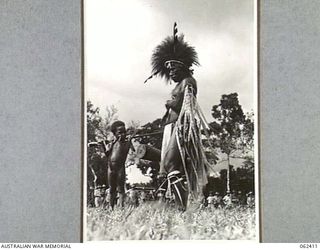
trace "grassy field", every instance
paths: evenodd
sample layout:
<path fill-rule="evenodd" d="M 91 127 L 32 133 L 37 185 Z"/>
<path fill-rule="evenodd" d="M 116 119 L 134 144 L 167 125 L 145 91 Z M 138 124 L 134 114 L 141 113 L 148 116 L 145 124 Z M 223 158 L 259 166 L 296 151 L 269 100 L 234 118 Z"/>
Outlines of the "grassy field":
<path fill-rule="evenodd" d="M 122 209 L 118 208 L 113 211 L 108 209 L 90 208 L 87 209 L 87 240 L 180 240 L 254 240 L 256 236 L 255 221 L 255 212 L 254 208 L 236 206 L 228 209 L 222 208 L 217 209 L 201 208 L 197 205 L 193 204 L 189 206 L 186 212 L 179 212 L 176 208 L 157 202 L 148 202 L 136 208 L 128 209 Z"/>

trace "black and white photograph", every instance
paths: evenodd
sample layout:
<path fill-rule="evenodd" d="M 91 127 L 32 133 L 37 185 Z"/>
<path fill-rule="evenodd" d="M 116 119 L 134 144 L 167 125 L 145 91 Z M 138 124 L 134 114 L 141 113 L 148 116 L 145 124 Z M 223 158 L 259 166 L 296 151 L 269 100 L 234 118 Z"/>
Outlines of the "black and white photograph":
<path fill-rule="evenodd" d="M 257 37 L 256 2 L 252 0 L 92 0 L 84 2 L 84 21 L 85 135 L 84 231 L 84 241 L 157 240 L 259 240 L 259 207 L 257 141 Z"/>

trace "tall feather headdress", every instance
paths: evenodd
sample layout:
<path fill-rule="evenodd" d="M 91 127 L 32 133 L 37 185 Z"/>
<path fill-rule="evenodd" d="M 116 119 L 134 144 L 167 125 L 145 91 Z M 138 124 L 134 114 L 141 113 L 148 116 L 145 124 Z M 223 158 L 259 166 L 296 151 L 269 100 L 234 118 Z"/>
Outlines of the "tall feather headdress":
<path fill-rule="evenodd" d="M 183 65 L 186 69 L 190 70 L 193 65 L 200 65 L 198 61 L 198 57 L 194 47 L 190 46 L 187 42 L 184 41 L 184 35 L 182 34 L 178 36 L 177 34 L 178 32 L 177 25 L 178 24 L 174 23 L 173 36 L 169 36 L 159 45 L 154 49 L 151 60 L 152 70 L 152 75 L 144 81 L 146 82 L 153 77 L 157 75 L 164 77 L 167 82 L 170 80 L 169 71 L 168 67 L 166 65 L 167 62 L 174 61 Z"/>

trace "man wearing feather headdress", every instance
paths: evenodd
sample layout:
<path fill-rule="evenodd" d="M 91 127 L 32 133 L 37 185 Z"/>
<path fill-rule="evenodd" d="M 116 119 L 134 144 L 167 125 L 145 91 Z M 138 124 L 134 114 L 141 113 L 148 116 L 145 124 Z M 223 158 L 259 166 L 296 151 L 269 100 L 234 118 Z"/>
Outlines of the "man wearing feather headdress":
<path fill-rule="evenodd" d="M 197 85 L 196 81 L 193 77 L 193 70 L 190 68 L 194 65 L 199 65 L 197 54 L 194 48 L 184 41 L 184 35 L 177 36 L 177 26 L 175 22 L 172 37 L 168 37 L 159 45 L 155 49 L 152 56 L 152 74 L 145 82 L 154 76 L 158 75 L 165 78 L 167 82 L 173 82 L 176 84 L 171 93 L 171 99 L 167 101 L 165 105 L 167 112 L 163 118 L 164 130 L 161 153 L 160 175 L 166 176 L 166 180 L 162 186 L 174 192 L 177 203 L 184 209 L 186 208 L 189 194 L 196 199 L 202 192 L 202 188 L 207 182 L 207 177 L 210 165 L 206 158 L 202 141 L 202 133 L 208 126 L 198 104 L 196 99 L 197 91 Z"/>

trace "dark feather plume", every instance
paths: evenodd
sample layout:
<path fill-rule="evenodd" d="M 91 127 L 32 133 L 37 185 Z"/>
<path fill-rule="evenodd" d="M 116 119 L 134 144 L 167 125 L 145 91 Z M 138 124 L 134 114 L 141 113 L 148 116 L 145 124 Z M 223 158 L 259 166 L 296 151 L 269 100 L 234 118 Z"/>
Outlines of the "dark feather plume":
<path fill-rule="evenodd" d="M 154 51 L 151 59 L 152 69 L 152 74 L 156 74 L 165 78 L 168 82 L 170 79 L 169 75 L 169 71 L 164 65 L 166 61 L 173 60 L 181 61 L 188 69 L 194 65 L 200 65 L 198 61 L 198 57 L 196 52 L 194 48 L 184 41 L 184 37 L 185 36 L 181 35 L 176 37 L 176 43 L 174 36 L 167 37 L 161 44 L 156 47 Z"/>
<path fill-rule="evenodd" d="M 174 45 L 173 44 L 174 48 L 173 50 L 175 54 L 176 48 L 175 49 L 176 45 L 178 39 L 177 35 L 178 31 L 176 21 L 174 24 L 173 31 Z"/>

